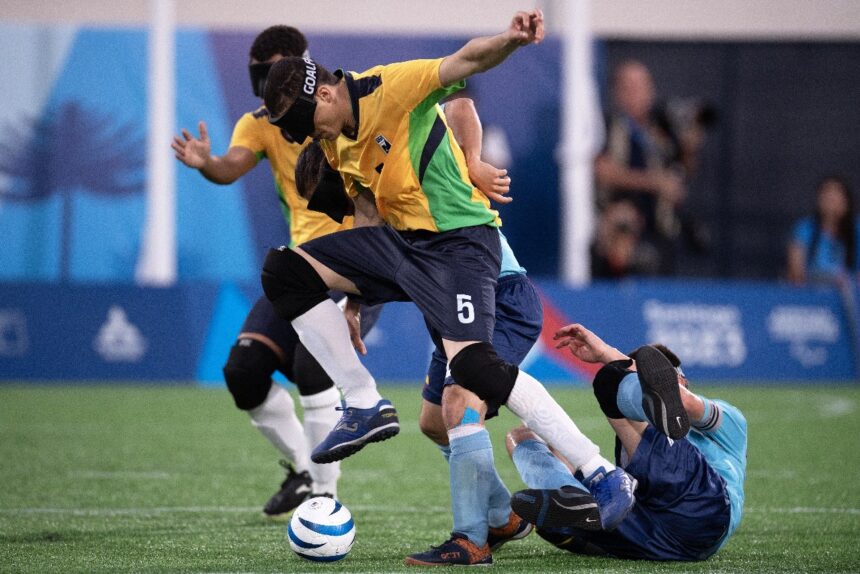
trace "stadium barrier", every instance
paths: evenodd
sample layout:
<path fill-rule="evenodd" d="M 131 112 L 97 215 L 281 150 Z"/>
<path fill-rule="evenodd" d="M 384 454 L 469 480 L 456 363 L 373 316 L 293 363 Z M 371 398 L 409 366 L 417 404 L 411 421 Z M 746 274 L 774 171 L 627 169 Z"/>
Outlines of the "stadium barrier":
<path fill-rule="evenodd" d="M 554 349 L 552 335 L 558 327 L 571 322 L 581 322 L 624 351 L 647 341 L 661 341 L 676 350 L 683 360 L 686 373 L 697 380 L 732 382 L 782 381 L 789 382 L 857 381 L 855 334 L 858 330 L 856 310 L 845 308 L 853 299 L 828 286 L 801 289 L 768 283 L 648 281 L 598 284 L 574 291 L 552 281 L 538 281 L 545 308 L 544 333 L 523 366 L 545 382 L 586 383 L 593 367 L 576 362 L 568 352 Z M 0 381 L 164 381 L 222 385 L 221 367 L 244 318 L 259 293 L 258 286 L 191 284 L 162 289 L 127 286 L 70 286 L 0 283 Z M 369 352 L 363 361 L 381 382 L 422 380 L 432 348 L 421 316 L 412 304 L 389 304 L 366 342 Z"/>

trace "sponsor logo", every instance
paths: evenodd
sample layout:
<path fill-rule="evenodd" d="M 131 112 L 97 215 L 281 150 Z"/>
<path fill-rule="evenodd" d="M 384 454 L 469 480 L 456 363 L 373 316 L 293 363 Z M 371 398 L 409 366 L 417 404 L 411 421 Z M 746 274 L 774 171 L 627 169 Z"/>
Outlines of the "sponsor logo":
<path fill-rule="evenodd" d="M 29 343 L 26 318 L 22 311 L 15 309 L 8 309 L 4 310 L 0 310 L 0 357 L 14 358 L 26 355 L 29 349 Z"/>
<path fill-rule="evenodd" d="M 139 362 L 146 352 L 147 342 L 136 326 L 129 321 L 122 307 L 115 305 L 109 309 L 107 319 L 100 329 L 93 343 L 94 348 L 105 361 L 112 362 Z"/>
<path fill-rule="evenodd" d="M 388 154 L 391 148 L 391 144 L 382 134 L 378 134 L 375 139 L 375 141 L 380 147 L 385 154 Z"/>
<path fill-rule="evenodd" d="M 830 308 L 819 306 L 782 305 L 773 308 L 767 318 L 767 329 L 772 340 L 789 344 L 790 356 L 806 369 L 826 364 L 828 357 L 827 345 L 835 343 L 840 339 L 840 328 L 839 321 Z"/>
<path fill-rule="evenodd" d="M 697 365 L 705 367 L 736 367 L 743 364 L 747 356 L 747 350 L 740 309 L 734 305 L 713 305 L 693 303 L 671 304 L 649 299 L 643 305 L 642 313 L 647 326 L 647 340 L 665 344 L 679 356 L 684 358 L 685 365 Z"/>

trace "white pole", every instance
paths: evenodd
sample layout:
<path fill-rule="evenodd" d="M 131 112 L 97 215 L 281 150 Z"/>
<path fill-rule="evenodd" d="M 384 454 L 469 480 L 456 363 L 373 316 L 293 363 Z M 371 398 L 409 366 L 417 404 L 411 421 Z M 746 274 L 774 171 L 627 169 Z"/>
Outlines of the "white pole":
<path fill-rule="evenodd" d="M 136 271 L 136 280 L 139 285 L 168 286 L 177 281 L 175 182 L 175 164 L 170 146 L 175 120 L 175 0 L 151 0 L 151 21 L 149 38 L 148 91 L 148 116 L 147 195 L 146 218 L 140 255 Z"/>
<path fill-rule="evenodd" d="M 582 286 L 590 281 L 590 261 L 589 248 L 595 226 L 593 168 L 593 159 L 602 143 L 604 130 L 593 72 L 591 17 L 591 0 L 558 0 L 557 5 L 563 21 L 563 80 L 561 93 L 562 101 L 562 140 L 558 155 L 561 173 L 562 255 L 561 275 L 564 282 L 571 286 Z"/>

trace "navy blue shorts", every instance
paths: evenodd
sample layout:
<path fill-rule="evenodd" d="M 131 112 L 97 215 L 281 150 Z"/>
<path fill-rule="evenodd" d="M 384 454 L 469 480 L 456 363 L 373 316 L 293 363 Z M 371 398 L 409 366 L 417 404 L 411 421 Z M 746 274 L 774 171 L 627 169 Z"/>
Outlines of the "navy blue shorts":
<path fill-rule="evenodd" d="M 283 354 L 284 360 L 278 369 L 290 380 L 300 385 L 301 381 L 295 381 L 293 371 L 296 348 L 300 343 L 298 335 L 292 326 L 290 322 L 279 317 L 272 304 L 265 296 L 261 296 L 256 302 L 247 316 L 241 328 L 240 333 L 253 333 L 265 336 L 277 345 Z M 382 305 L 369 307 L 362 305 L 360 326 L 363 338 L 370 331 L 378 319 L 383 307 Z M 332 293 L 332 298 L 337 302 L 345 296 L 341 293 Z"/>
<path fill-rule="evenodd" d="M 495 320 L 495 287 L 500 268 L 501 252 L 498 229 L 488 226 L 468 227 L 439 233 L 427 231 L 397 231 L 389 226 L 364 227 L 333 233 L 302 244 L 301 249 L 332 270 L 355 283 L 361 293 L 360 300 L 370 306 L 391 301 L 413 301 L 431 326 L 442 338 L 453 341 L 491 341 Z"/>
<path fill-rule="evenodd" d="M 716 552 L 723 537 L 728 530 L 730 521 L 730 504 L 725 482 L 707 462 L 701 452 L 686 439 L 671 441 L 649 425 L 635 454 L 625 470 L 639 482 L 636 492 L 636 504 L 628 515 L 614 531 L 591 532 L 573 528 L 539 529 L 538 534 L 552 543 L 571 552 L 590 554 L 604 554 L 621 558 L 656 560 L 679 560 L 684 561 L 703 560 Z"/>
<path fill-rule="evenodd" d="M 492 343 L 499 357 L 508 363 L 519 365 L 531 349 L 541 333 L 543 318 L 543 308 L 535 287 L 525 274 L 514 274 L 502 277 L 498 281 L 495 298 L 496 312 L 496 319 Z M 422 391 L 422 397 L 433 404 L 441 405 L 444 386 L 454 383 L 452 376 L 446 378 L 447 360 L 443 349 L 438 343 L 431 358 L 426 381 Z M 499 412 L 495 408 L 492 412 L 488 412 L 486 418 L 491 418 Z"/>

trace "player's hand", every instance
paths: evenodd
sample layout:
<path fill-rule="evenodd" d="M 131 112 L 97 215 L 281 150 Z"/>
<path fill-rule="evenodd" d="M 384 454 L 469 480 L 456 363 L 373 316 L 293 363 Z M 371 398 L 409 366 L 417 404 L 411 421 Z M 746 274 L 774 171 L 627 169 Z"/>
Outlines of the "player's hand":
<path fill-rule="evenodd" d="M 507 170 L 497 168 L 479 159 L 469 163 L 468 167 L 470 179 L 475 186 L 488 198 L 499 203 L 506 204 L 511 202 L 514 198 L 505 196 L 510 190 L 510 185 L 511 179 L 507 174 Z"/>
<path fill-rule="evenodd" d="M 580 324 L 572 324 L 559 329 L 554 336 L 557 350 L 566 346 L 573 355 L 583 361 L 590 363 L 602 363 L 609 362 L 612 348 L 595 334 Z"/>
<path fill-rule="evenodd" d="M 361 318 L 360 313 L 360 304 L 347 298 L 346 304 L 344 308 L 344 313 L 349 329 L 350 338 L 355 349 L 362 355 L 367 355 L 367 350 L 361 337 L 361 333 L 360 322 Z"/>
<path fill-rule="evenodd" d="M 510 26 L 506 33 L 510 42 L 519 46 L 524 46 L 530 44 L 538 44 L 543 40 L 545 32 L 544 27 L 543 12 L 538 9 L 528 12 L 523 11 L 515 13 Z"/>
<path fill-rule="evenodd" d="M 184 128 L 182 130 L 182 139 L 178 136 L 174 136 L 174 140 L 171 146 L 175 152 L 175 157 L 185 165 L 197 169 L 201 169 L 206 165 L 211 156 L 211 146 L 205 122 L 200 121 L 198 126 L 200 137 L 196 138 Z"/>

